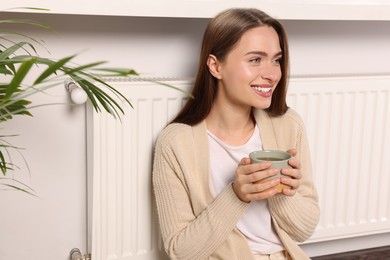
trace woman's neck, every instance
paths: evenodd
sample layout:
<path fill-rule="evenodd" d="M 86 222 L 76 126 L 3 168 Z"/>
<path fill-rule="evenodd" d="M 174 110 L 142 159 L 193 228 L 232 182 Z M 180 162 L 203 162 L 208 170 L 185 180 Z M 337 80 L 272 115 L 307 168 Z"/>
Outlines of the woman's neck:
<path fill-rule="evenodd" d="M 205 119 L 207 127 L 207 129 L 225 143 L 229 145 L 242 145 L 246 143 L 252 135 L 254 130 L 255 122 L 252 115 L 251 108 L 244 110 L 234 110 L 227 107 L 213 106 L 209 114 Z"/>

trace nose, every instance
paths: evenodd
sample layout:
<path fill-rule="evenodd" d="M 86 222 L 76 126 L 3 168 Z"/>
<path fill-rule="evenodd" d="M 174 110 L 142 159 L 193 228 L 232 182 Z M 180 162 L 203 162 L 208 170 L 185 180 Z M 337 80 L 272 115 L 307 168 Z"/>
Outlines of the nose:
<path fill-rule="evenodd" d="M 276 82 L 280 79 L 281 75 L 281 68 L 279 64 L 276 64 L 272 62 L 268 62 L 264 64 L 263 65 L 260 72 L 261 77 L 265 80 L 272 82 Z"/>

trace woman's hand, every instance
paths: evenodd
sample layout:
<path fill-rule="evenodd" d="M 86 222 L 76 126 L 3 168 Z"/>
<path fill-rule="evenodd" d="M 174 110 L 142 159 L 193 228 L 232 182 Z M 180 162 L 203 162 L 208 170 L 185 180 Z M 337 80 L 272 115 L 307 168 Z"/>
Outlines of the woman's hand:
<path fill-rule="evenodd" d="M 291 178 L 287 178 L 281 177 L 280 182 L 280 183 L 285 184 L 290 186 L 292 188 L 286 188 L 282 190 L 283 194 L 289 196 L 293 196 L 296 192 L 300 185 L 300 180 L 302 176 L 301 172 L 300 171 L 300 162 L 296 159 L 295 155 L 297 154 L 297 150 L 295 149 L 291 149 L 286 152 L 290 153 L 294 157 L 289 160 L 289 165 L 293 168 L 289 169 L 282 169 L 282 174 L 288 176 L 292 177 Z"/>
<path fill-rule="evenodd" d="M 266 199 L 278 193 L 276 186 L 282 181 L 279 178 L 267 181 L 261 181 L 268 177 L 276 175 L 279 171 L 276 169 L 270 169 L 271 163 L 267 162 L 259 163 L 253 163 L 252 165 L 250 158 L 243 158 L 240 162 L 236 170 L 235 178 L 233 182 L 233 189 L 240 200 L 248 203 L 253 200 L 261 200 Z"/>

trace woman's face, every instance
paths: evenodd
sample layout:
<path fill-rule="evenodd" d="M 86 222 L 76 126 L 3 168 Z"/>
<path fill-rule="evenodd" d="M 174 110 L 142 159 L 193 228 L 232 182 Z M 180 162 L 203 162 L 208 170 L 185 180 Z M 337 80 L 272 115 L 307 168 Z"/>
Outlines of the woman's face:
<path fill-rule="evenodd" d="M 260 26 L 252 29 L 244 33 L 234 49 L 230 51 L 223 62 L 218 63 L 219 74 L 218 99 L 222 99 L 229 104 L 247 109 L 253 107 L 261 109 L 267 109 L 270 105 L 273 92 L 277 85 L 281 77 L 281 71 L 280 60 L 282 56 L 278 35 L 272 27 L 268 26 Z"/>

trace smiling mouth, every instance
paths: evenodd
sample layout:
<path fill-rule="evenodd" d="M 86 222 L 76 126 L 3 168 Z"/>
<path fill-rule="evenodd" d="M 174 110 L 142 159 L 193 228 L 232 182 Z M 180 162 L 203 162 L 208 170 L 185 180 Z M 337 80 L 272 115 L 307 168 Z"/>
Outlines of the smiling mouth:
<path fill-rule="evenodd" d="M 266 87 L 252 86 L 252 88 L 253 88 L 257 91 L 263 93 L 268 93 L 272 91 L 272 87 Z"/>

